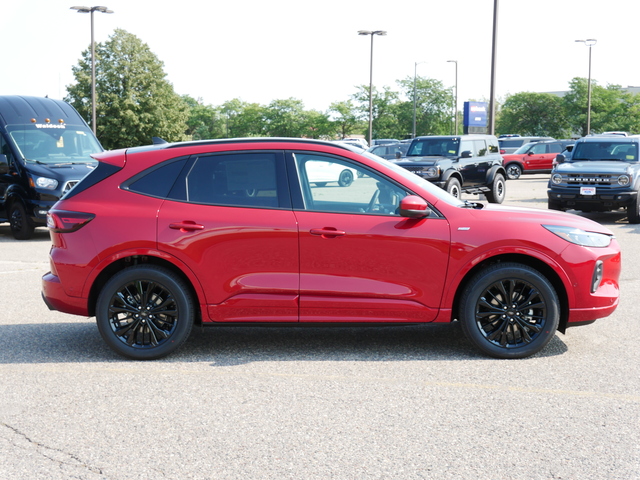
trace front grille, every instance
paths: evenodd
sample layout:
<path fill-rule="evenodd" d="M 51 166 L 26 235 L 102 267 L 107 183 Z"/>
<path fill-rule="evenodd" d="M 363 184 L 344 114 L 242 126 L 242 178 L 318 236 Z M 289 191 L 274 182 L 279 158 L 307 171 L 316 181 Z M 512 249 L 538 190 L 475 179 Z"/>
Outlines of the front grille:
<path fill-rule="evenodd" d="M 602 174 L 569 174 L 566 179 L 569 185 L 593 185 L 610 186 L 614 184 L 617 185 L 618 175 Z"/>

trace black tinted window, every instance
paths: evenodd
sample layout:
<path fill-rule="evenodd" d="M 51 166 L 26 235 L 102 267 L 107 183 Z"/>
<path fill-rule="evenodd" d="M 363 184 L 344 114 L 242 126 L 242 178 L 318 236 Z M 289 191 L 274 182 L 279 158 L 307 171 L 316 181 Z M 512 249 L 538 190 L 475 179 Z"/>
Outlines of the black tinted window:
<path fill-rule="evenodd" d="M 276 154 L 267 152 L 263 153 L 256 152 L 245 154 L 232 154 L 201 156 L 197 158 L 189 170 L 184 180 L 187 201 L 195 203 L 218 205 L 259 207 L 280 207 L 278 181 L 278 163 Z"/>
<path fill-rule="evenodd" d="M 163 164 L 148 171 L 144 172 L 142 176 L 137 176 L 132 183 L 127 186 L 129 190 L 147 195 L 164 198 L 167 197 L 186 162 L 186 158 L 177 161 L 173 161 Z"/>

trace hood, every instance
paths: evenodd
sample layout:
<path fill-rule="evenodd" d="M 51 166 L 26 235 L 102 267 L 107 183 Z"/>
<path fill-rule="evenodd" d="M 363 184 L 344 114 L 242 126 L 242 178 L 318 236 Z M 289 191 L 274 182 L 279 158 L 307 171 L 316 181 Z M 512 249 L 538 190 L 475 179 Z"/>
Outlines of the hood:
<path fill-rule="evenodd" d="M 57 179 L 55 180 L 62 181 L 79 180 L 83 178 L 97 166 L 97 162 L 91 163 L 65 164 L 57 164 L 45 165 L 33 163 L 29 163 L 27 167 L 28 172 L 33 175 Z"/>
<path fill-rule="evenodd" d="M 607 234 L 613 236 L 613 233 L 606 227 L 592 220 L 573 214 L 565 212 L 524 207 L 507 206 L 496 204 L 489 204 L 479 210 L 472 210 L 472 215 L 480 218 L 484 215 L 489 215 L 495 220 L 497 215 L 501 215 L 500 222 L 517 223 L 538 223 L 542 225 L 555 225 L 575 227 L 586 231 Z"/>
<path fill-rule="evenodd" d="M 630 166 L 630 164 L 624 161 L 611 160 L 609 161 L 582 161 L 566 162 L 556 166 L 554 173 L 576 174 L 595 173 L 626 173 Z"/>
<path fill-rule="evenodd" d="M 395 163 L 401 166 L 407 165 L 418 164 L 428 166 L 434 165 L 443 160 L 457 160 L 457 157 L 433 156 L 411 156 L 409 157 L 404 157 L 393 163 Z"/>

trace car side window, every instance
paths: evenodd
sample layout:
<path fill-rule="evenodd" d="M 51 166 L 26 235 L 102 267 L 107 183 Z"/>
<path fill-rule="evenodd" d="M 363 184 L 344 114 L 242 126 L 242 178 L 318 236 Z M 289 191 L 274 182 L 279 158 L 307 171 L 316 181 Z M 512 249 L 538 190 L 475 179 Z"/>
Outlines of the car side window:
<path fill-rule="evenodd" d="M 476 152 L 473 141 L 467 140 L 462 140 L 460 146 L 460 154 L 463 152 L 467 151 L 471 152 L 471 156 L 476 156 Z"/>
<path fill-rule="evenodd" d="M 561 153 L 563 149 L 562 150 L 562 145 L 557 143 L 551 143 L 553 144 L 549 144 L 549 153 Z"/>
<path fill-rule="evenodd" d="M 530 153 L 535 154 L 542 154 L 547 153 L 547 144 L 535 143 L 537 144 L 534 144 L 530 151 Z"/>
<path fill-rule="evenodd" d="M 184 184 L 186 191 L 186 200 L 193 203 L 231 206 L 273 208 L 280 207 L 278 181 L 278 163 L 276 154 L 269 152 L 246 153 L 215 155 L 203 155 L 196 158 L 184 179 Z"/>
<path fill-rule="evenodd" d="M 474 152 L 475 156 L 483 156 L 487 155 L 487 148 L 485 140 L 474 140 Z"/>
<path fill-rule="evenodd" d="M 306 211 L 341 213 L 355 213 L 381 215 L 399 215 L 397 212 L 401 199 L 408 195 L 407 191 L 380 175 L 347 160 L 315 154 L 300 153 L 295 153 L 295 159 Z"/>
<path fill-rule="evenodd" d="M 13 155 L 9 146 L 9 144 L 5 141 L 4 137 L 0 134 L 0 153 L 6 155 L 8 164 L 9 166 L 13 165 L 14 162 Z"/>

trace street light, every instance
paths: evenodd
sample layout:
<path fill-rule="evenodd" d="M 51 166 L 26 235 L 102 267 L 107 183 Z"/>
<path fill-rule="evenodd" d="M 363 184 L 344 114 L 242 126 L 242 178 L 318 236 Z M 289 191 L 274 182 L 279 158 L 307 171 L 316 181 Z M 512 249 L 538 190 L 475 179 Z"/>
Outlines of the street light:
<path fill-rule="evenodd" d="M 369 100 L 369 144 L 372 145 L 372 106 L 373 66 L 373 39 L 374 35 L 386 36 L 387 32 L 382 30 L 371 31 L 365 30 L 358 31 L 358 35 L 371 35 L 370 61 L 370 77 Z"/>
<path fill-rule="evenodd" d="M 94 12 L 96 11 L 109 14 L 113 13 L 113 11 L 104 6 L 95 6 L 91 7 L 81 6 L 74 6 L 69 8 L 72 9 L 77 10 L 78 13 L 91 13 L 91 88 L 92 110 L 92 129 L 95 136 L 96 132 L 96 102 L 95 83 L 96 83 L 95 76 L 95 53 L 94 30 Z"/>
<path fill-rule="evenodd" d="M 597 39 L 588 39 L 584 40 L 575 40 L 575 42 L 583 43 L 585 45 L 589 47 L 588 87 L 587 115 L 587 135 L 591 134 L 590 133 L 591 107 L 591 47 L 597 43 Z"/>
<path fill-rule="evenodd" d="M 457 114 L 458 94 L 458 65 L 457 60 L 449 60 L 446 62 L 455 64 L 455 91 L 454 104 L 453 113 L 454 117 L 455 125 L 454 135 L 458 135 L 458 118 Z"/>
<path fill-rule="evenodd" d="M 417 98 L 416 87 L 417 65 L 420 64 L 425 63 L 427 62 L 415 62 L 414 69 L 413 95 L 413 123 L 412 138 L 416 138 L 416 96 Z"/>

